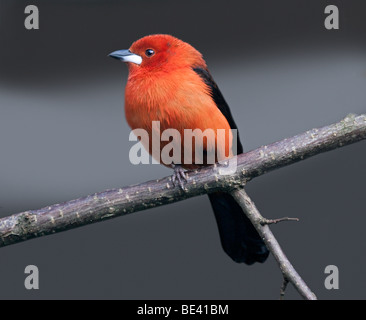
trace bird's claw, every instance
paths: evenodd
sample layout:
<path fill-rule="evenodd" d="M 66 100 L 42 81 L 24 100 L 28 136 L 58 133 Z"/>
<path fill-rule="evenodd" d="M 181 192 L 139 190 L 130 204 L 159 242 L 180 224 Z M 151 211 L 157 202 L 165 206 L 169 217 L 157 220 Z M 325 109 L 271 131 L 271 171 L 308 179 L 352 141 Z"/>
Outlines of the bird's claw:
<path fill-rule="evenodd" d="M 178 182 L 178 184 L 183 191 L 185 190 L 184 185 L 184 183 L 188 181 L 187 176 L 184 170 L 181 166 L 177 165 L 175 165 L 174 168 L 174 172 L 171 178 L 171 180 L 174 186 L 176 186 L 176 182 Z"/>

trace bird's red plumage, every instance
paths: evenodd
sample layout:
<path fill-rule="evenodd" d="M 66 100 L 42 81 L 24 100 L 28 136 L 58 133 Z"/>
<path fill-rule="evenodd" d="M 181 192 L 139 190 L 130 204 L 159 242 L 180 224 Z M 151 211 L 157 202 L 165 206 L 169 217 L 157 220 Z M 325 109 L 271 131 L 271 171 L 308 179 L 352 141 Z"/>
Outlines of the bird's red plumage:
<path fill-rule="evenodd" d="M 210 89 L 196 72 L 192 68 L 199 67 L 206 68 L 206 64 L 199 52 L 190 45 L 176 38 L 166 35 L 155 35 L 145 37 L 137 41 L 131 46 L 130 51 L 144 58 L 140 66 L 129 62 L 129 75 L 125 93 L 125 113 L 127 121 L 132 129 L 141 128 L 151 133 L 152 127 L 152 121 L 160 121 L 160 131 L 171 128 L 176 129 L 180 132 L 183 145 L 183 129 L 199 129 L 203 131 L 207 129 L 225 129 L 227 136 L 225 145 L 209 145 L 204 141 L 203 150 L 209 150 L 217 147 L 217 156 L 221 157 L 232 155 L 231 148 L 231 142 L 232 138 L 229 124 L 225 117 L 217 107 L 210 94 Z M 144 53 L 147 49 L 153 49 L 156 53 L 151 57 L 146 57 Z M 197 166 L 182 163 L 184 168 L 193 168 Z M 184 151 L 182 147 L 182 161 L 183 163 Z M 161 148 L 168 144 L 163 142 Z M 192 162 L 194 165 L 194 149 Z M 151 154 L 151 146 L 148 150 Z"/>

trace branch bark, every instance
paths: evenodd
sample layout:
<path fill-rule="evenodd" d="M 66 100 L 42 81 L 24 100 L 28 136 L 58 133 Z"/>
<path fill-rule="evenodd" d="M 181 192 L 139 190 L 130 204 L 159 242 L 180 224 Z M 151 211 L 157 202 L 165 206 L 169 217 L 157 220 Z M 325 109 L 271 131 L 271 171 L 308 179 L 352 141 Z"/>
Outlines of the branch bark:
<path fill-rule="evenodd" d="M 64 203 L 52 205 L 38 210 L 31 210 L 16 214 L 0 219 L 0 247 L 6 246 L 30 239 L 63 231 L 112 218 L 183 200 L 192 197 L 216 191 L 233 192 L 240 204 L 238 189 L 242 188 L 248 181 L 265 173 L 305 159 L 320 153 L 338 148 L 361 140 L 366 139 L 366 115 L 358 116 L 351 114 L 340 122 L 317 129 L 313 129 L 301 134 L 254 150 L 237 156 L 237 171 L 230 175 L 220 174 L 220 167 L 214 166 L 207 167 L 187 173 L 188 182 L 184 191 L 179 188 L 174 188 L 170 177 L 117 189 L 108 190 Z M 288 276 L 286 271 L 283 279 L 293 282 Z M 262 225 L 261 230 L 269 230 L 267 225 Z"/>
<path fill-rule="evenodd" d="M 290 262 L 282 250 L 279 244 L 270 229 L 266 221 L 259 212 L 254 203 L 243 189 L 236 190 L 231 193 L 234 198 L 242 208 L 245 213 L 263 239 L 267 247 L 273 255 L 279 266 L 285 282 L 291 282 L 302 297 L 308 300 L 316 300 L 316 296 L 310 289 L 299 275 Z M 281 293 L 281 298 L 283 298 L 287 284 L 282 286 Z"/>

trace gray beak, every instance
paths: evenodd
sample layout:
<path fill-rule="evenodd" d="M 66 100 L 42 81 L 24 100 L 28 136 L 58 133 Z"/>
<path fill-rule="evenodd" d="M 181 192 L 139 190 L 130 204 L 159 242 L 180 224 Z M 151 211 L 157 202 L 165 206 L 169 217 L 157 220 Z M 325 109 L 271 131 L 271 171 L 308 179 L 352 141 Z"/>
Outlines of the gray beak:
<path fill-rule="evenodd" d="M 141 56 L 138 55 L 133 53 L 129 50 L 119 50 L 111 53 L 107 56 L 123 61 L 124 62 L 131 62 L 140 65 L 142 61 L 142 60 Z"/>

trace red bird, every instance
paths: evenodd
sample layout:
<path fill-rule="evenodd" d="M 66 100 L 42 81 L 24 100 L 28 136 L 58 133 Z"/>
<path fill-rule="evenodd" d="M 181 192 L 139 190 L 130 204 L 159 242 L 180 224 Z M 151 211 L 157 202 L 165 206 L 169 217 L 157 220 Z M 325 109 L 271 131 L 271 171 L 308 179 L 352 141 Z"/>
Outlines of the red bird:
<path fill-rule="evenodd" d="M 169 35 L 158 34 L 144 37 L 134 42 L 129 50 L 119 50 L 108 55 L 127 63 L 129 71 L 128 80 L 125 91 L 125 113 L 128 124 L 133 129 L 143 129 L 152 134 L 154 130 L 152 126 L 152 121 L 160 121 L 160 131 L 167 129 L 176 129 L 183 136 L 183 129 L 213 129 L 216 133 L 217 129 L 225 129 L 228 133 L 232 129 L 237 129 L 229 108 L 217 85 L 214 81 L 200 52 L 187 43 Z M 218 193 L 208 194 L 217 222 L 223 249 L 234 261 L 249 264 L 256 262 L 264 262 L 268 256 L 269 252 L 258 233 L 232 197 L 226 193 Z M 231 140 L 223 145 L 216 140 L 216 160 L 221 152 L 226 155 L 241 154 L 243 150 L 239 137 L 237 137 L 237 153 L 232 150 L 231 137 L 226 136 L 225 141 Z M 180 166 L 176 166 L 174 176 L 182 187 L 182 180 L 185 176 L 184 171 Z M 189 169 L 201 166 L 192 159 L 192 164 L 184 164 L 184 151 L 182 138 L 182 168 Z M 202 147 L 207 152 L 213 147 L 205 140 Z M 151 138 L 149 145 L 143 145 L 151 153 Z"/>

